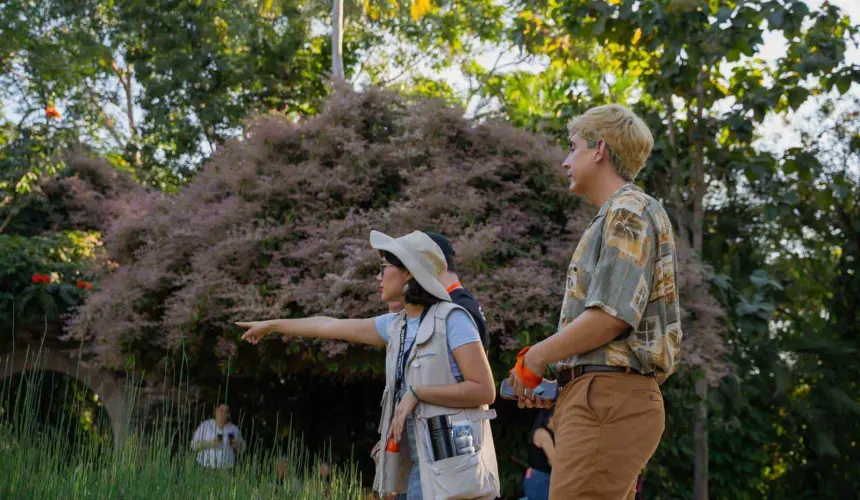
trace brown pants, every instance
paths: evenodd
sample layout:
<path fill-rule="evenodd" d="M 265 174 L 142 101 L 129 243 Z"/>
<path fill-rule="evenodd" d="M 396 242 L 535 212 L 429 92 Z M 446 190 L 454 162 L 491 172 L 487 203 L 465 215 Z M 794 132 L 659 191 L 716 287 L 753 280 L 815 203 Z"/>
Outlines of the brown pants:
<path fill-rule="evenodd" d="M 665 417 L 662 395 L 654 378 L 633 374 L 601 372 L 586 374 L 567 384 L 563 389 L 555 405 L 555 412 L 551 426 L 555 434 L 556 455 L 550 482 L 550 500 L 594 499 L 609 500 L 634 499 L 637 475 L 642 471 L 657 448 L 665 426 Z"/>

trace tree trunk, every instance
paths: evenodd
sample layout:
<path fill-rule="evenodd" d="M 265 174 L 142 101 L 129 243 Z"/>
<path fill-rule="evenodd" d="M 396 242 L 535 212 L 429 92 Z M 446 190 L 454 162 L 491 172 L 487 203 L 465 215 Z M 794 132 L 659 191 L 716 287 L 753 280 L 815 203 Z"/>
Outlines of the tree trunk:
<path fill-rule="evenodd" d="M 0 225 L 0 233 L 3 233 L 7 226 L 11 220 L 14 214 L 14 211 L 10 210 L 10 212 L 3 222 Z"/>
<path fill-rule="evenodd" d="M 668 126 L 668 139 L 671 150 L 669 159 L 671 171 L 670 175 L 671 181 L 669 196 L 672 204 L 677 211 L 677 226 L 679 238 L 689 245 L 691 242 L 689 238 L 687 210 L 682 195 L 682 189 L 681 168 L 678 160 L 677 137 L 675 127 L 675 121 L 674 117 L 675 111 L 671 93 L 666 95 L 666 103 Z"/>
<path fill-rule="evenodd" d="M 343 65 L 343 0 L 334 0 L 332 15 L 333 20 L 332 37 L 332 78 L 336 84 L 345 81 L 345 77 Z"/>
<path fill-rule="evenodd" d="M 700 378 L 695 381 L 695 391 L 699 401 L 697 402 L 694 429 L 695 454 L 694 469 L 694 500 L 708 500 L 708 453 L 707 408 L 708 384 L 703 372 Z"/>
<path fill-rule="evenodd" d="M 702 125 L 704 104 L 704 80 L 708 74 L 702 70 L 697 78 L 696 91 L 696 111 L 694 120 L 689 120 L 692 163 L 692 200 L 693 208 L 692 241 L 694 250 L 701 256 L 703 248 L 704 214 L 703 198 L 706 192 L 704 169 L 704 133 Z M 694 500 L 708 500 L 708 465 L 709 459 L 707 422 L 708 414 L 707 402 L 708 398 L 708 384 L 704 373 L 700 372 L 695 384 L 695 391 L 698 399 L 696 409 L 694 429 L 695 456 L 694 461 Z"/>
<path fill-rule="evenodd" d="M 126 96 L 126 112 L 128 117 L 130 133 L 132 140 L 135 141 L 137 136 L 136 124 L 134 114 L 133 78 L 133 70 L 131 65 L 127 65 L 126 80 L 122 82 Z"/>

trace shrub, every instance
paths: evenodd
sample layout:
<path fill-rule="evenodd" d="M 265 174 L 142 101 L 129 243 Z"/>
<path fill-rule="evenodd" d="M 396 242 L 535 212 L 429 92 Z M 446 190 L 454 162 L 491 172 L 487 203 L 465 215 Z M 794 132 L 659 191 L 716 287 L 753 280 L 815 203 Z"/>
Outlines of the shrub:
<path fill-rule="evenodd" d="M 395 94 L 373 89 L 364 93 L 338 92 L 317 117 L 298 124 L 278 115 L 262 116 L 249 125 L 245 138 L 225 144 L 178 195 L 158 200 L 145 192 L 124 202 L 140 208 L 118 215 L 106 234 L 106 247 L 117 267 L 102 277 L 101 286 L 83 305 L 69 326 L 69 338 L 86 342 L 95 362 L 110 367 L 157 368 L 158 360 L 184 341 L 190 366 L 202 370 L 232 362 L 237 373 L 318 373 L 346 378 L 375 375 L 382 369 L 382 356 L 366 356 L 367 348 L 336 342 L 292 339 L 281 344 L 240 345 L 235 320 L 322 314 L 340 317 L 367 317 L 386 312 L 376 293 L 377 256 L 367 242 L 371 228 L 397 236 L 416 229 L 433 229 L 448 235 L 455 244 L 462 278 L 483 303 L 492 337 L 494 358 L 506 365 L 519 347 L 555 331 L 567 264 L 579 237 L 596 211 L 568 194 L 559 167 L 564 152 L 539 137 L 500 123 L 475 124 L 437 100 L 407 101 Z M 687 315 L 684 362 L 712 364 L 723 353 L 717 302 L 710 296 L 704 270 L 685 247 L 681 252 L 681 299 Z"/>
<path fill-rule="evenodd" d="M 46 322 L 58 321 L 61 315 L 79 303 L 86 294 L 93 290 L 91 265 L 96 258 L 100 243 L 99 234 L 94 232 L 66 231 L 52 235 L 29 237 L 0 235 L 0 282 L 4 283 L 0 291 L 0 317 L 11 326 L 14 317 L 18 327 L 39 328 Z"/>

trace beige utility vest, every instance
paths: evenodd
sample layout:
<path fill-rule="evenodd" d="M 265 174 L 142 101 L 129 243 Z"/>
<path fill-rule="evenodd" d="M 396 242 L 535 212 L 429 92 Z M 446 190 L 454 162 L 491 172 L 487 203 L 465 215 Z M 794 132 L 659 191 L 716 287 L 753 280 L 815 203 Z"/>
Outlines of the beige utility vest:
<path fill-rule="evenodd" d="M 425 499 L 492 499 L 501 495 L 496 455 L 489 420 L 495 418 L 495 410 L 489 410 L 487 405 L 467 409 L 443 407 L 423 402 L 419 402 L 413 415 L 422 489 Z M 429 309 L 418 330 L 414 344 L 407 357 L 403 387 L 448 385 L 458 383 L 451 370 L 448 353 L 446 318 L 456 309 L 467 310 L 449 302 L 440 302 Z M 405 312 L 401 312 L 390 325 L 386 359 L 386 384 L 382 399 L 382 414 L 379 427 L 381 439 L 374 451 L 376 466 L 374 490 L 383 495 L 406 492 L 408 475 L 413 464 L 407 449 L 403 447 L 400 453 L 387 452 L 385 448 L 397 400 L 395 385 L 401 334 Z M 452 423 L 471 422 L 475 452 L 437 461 L 433 459 L 427 420 L 438 415 L 450 415 Z"/>

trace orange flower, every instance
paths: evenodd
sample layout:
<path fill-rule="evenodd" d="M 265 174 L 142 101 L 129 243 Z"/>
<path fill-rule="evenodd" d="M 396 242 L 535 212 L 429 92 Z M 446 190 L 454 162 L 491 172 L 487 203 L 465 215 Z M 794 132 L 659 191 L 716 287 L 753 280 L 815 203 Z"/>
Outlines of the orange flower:
<path fill-rule="evenodd" d="M 46 118 L 53 119 L 59 119 L 61 116 L 59 112 L 55 107 L 51 106 L 47 108 L 46 107 L 45 114 Z"/>

